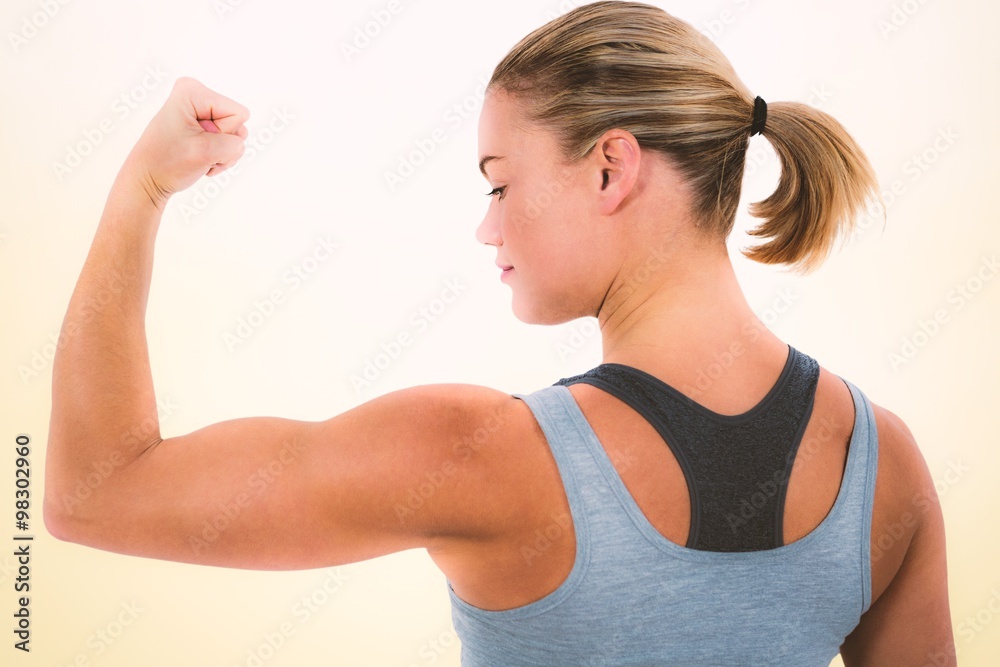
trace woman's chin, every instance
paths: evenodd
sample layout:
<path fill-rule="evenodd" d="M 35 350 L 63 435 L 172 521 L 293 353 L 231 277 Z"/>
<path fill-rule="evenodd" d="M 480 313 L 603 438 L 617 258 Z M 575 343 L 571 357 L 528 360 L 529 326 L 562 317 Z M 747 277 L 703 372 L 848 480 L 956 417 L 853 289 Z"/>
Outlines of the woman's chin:
<path fill-rule="evenodd" d="M 568 313 L 565 308 L 549 307 L 536 301 L 527 299 L 515 292 L 512 301 L 512 312 L 517 319 L 525 324 L 540 325 L 556 325 L 565 323 L 583 316 Z"/>
<path fill-rule="evenodd" d="M 520 294 L 515 291 L 513 294 L 511 306 L 514 316 L 520 321 L 526 324 L 545 324 L 536 303 Z"/>

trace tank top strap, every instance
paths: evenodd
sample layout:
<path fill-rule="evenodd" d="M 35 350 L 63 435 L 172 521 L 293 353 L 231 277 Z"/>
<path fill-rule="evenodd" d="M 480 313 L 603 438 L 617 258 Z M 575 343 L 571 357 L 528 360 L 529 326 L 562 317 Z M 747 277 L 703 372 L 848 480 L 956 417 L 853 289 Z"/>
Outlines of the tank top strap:
<path fill-rule="evenodd" d="M 596 520 L 608 519 L 608 506 L 615 506 L 617 487 L 621 485 L 615 466 L 567 386 L 555 384 L 526 395 L 514 394 L 516 398 L 524 400 L 532 411 L 544 434 L 557 464 L 574 520 L 583 524 L 580 528 L 585 529 Z"/>
<path fill-rule="evenodd" d="M 844 539 L 857 544 L 862 573 L 862 614 L 869 609 L 871 602 L 871 533 L 878 460 L 878 434 L 873 408 L 866 395 L 854 384 L 841 378 L 851 391 L 855 407 L 855 420 L 844 472 L 841 491 L 844 497 L 835 504 L 836 521 Z"/>
<path fill-rule="evenodd" d="M 595 463 L 591 452 L 594 445 L 600 446 L 593 431 L 583 415 L 567 387 L 554 385 L 540 389 L 529 394 L 513 394 L 515 398 L 523 400 L 531 410 L 544 435 L 557 466 L 570 509 L 576 544 L 576 559 L 569 578 L 560 588 L 553 604 L 558 603 L 558 598 L 569 594 L 585 573 L 590 556 L 592 514 L 611 497 L 612 493 Z"/>
<path fill-rule="evenodd" d="M 577 544 L 577 561 L 570 576 L 569 586 L 562 587 L 571 590 L 574 577 L 583 575 L 592 557 L 600 560 L 617 546 L 646 540 L 633 512 L 634 502 L 618 474 L 617 469 L 567 386 L 555 384 L 526 395 L 513 394 L 527 403 L 541 428 L 556 461 L 570 508 Z"/>
<path fill-rule="evenodd" d="M 516 398 L 524 400 L 533 413 L 544 434 L 557 465 L 570 510 L 576 543 L 576 558 L 569 577 L 557 591 L 542 601 L 541 608 L 556 606 L 573 593 L 592 567 L 602 564 L 623 546 L 646 541 L 625 505 L 630 498 L 611 461 L 568 387 L 561 385 L 552 385 L 526 395 L 514 394 Z M 538 613 L 540 607 L 532 604 L 532 613 Z"/>

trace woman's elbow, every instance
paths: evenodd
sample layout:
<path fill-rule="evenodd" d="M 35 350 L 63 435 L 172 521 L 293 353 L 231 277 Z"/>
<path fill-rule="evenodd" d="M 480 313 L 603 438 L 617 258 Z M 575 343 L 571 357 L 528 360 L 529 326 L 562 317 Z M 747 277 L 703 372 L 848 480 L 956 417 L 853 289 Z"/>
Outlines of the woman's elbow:
<path fill-rule="evenodd" d="M 42 507 L 42 517 L 47 533 L 60 540 L 79 543 L 88 542 L 88 526 L 96 526 L 102 517 L 113 513 L 113 509 L 107 506 L 106 494 L 99 494 L 85 479 L 76 484 L 61 483 L 52 475 L 47 475 Z"/>
<path fill-rule="evenodd" d="M 74 542 L 75 530 L 74 526 L 75 522 L 72 512 L 67 512 L 54 492 L 46 490 L 43 501 L 43 509 L 42 516 L 46 531 L 52 536 L 59 540 L 64 541 Z"/>

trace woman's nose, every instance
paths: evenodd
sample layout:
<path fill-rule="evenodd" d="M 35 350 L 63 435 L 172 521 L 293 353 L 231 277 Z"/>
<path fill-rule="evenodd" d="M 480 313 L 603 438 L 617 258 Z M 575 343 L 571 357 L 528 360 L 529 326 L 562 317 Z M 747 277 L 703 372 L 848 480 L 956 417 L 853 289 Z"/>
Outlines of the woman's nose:
<path fill-rule="evenodd" d="M 494 211 L 494 207 L 491 202 L 490 207 L 476 231 L 475 237 L 478 242 L 486 245 L 501 246 L 502 240 L 497 213 Z"/>

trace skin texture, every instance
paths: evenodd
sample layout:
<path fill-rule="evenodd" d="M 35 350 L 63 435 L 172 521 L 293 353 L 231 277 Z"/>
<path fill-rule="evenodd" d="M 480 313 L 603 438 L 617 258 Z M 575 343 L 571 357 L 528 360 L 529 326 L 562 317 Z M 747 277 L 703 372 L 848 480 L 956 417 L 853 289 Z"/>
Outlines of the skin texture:
<path fill-rule="evenodd" d="M 257 417 L 228 421 L 165 440 L 159 435 L 144 323 L 156 234 L 164 207 L 171 195 L 234 164 L 242 154 L 248 110 L 189 79 L 181 79 L 128 157 L 114 185 L 63 322 L 65 341 L 54 361 L 53 405 L 46 468 L 45 521 L 55 537 L 115 552 L 187 562 L 260 569 L 312 568 L 348 563 L 414 547 L 425 547 L 464 600 L 486 609 L 505 609 L 533 602 L 558 587 L 572 567 L 575 543 L 571 523 L 543 554 L 528 562 L 521 550 L 554 523 L 564 526 L 569 509 L 554 459 L 526 404 L 490 388 L 462 385 L 421 386 L 388 394 L 320 423 Z M 514 98 L 491 90 L 481 118 L 479 142 L 484 174 L 497 193 L 476 233 L 478 241 L 493 246 L 512 292 L 513 313 L 524 322 L 551 324 L 596 315 L 602 334 L 604 361 L 633 365 L 662 379 L 718 413 L 739 414 L 756 405 L 776 381 L 789 351 L 752 313 L 737 282 L 723 239 L 704 237 L 692 219 L 685 185 L 666 158 L 642 150 L 629 132 L 610 129 L 582 162 L 563 165 L 554 137 L 523 122 Z M 947 594 L 943 520 L 927 467 L 907 427 L 889 411 L 876 406 L 879 454 L 872 541 L 890 534 L 889 547 L 873 549 L 873 606 L 842 647 L 847 665 L 911 665 L 955 663 Z M 686 541 L 689 511 L 684 478 L 660 436 L 631 409 L 596 388 L 576 384 L 571 390 L 643 512 L 660 533 L 680 544 Z M 839 489 L 854 421 L 854 404 L 844 382 L 822 369 L 812 418 L 793 470 L 785 515 L 786 542 L 800 539 L 823 521 Z M 728 371 L 710 386 L 697 388 L 696 375 L 736 342 L 742 351 Z M 73 501 L 74 489 L 95 465 L 110 465 L 113 473 L 84 500 Z M 205 530 L 227 507 L 240 515 L 224 531 Z M 435 489 L 415 510 L 407 499 L 430 479 Z M 143 439 L 121 437 L 128 432 L 149 434 Z M 278 465 L 280 476 L 259 473 Z"/>

